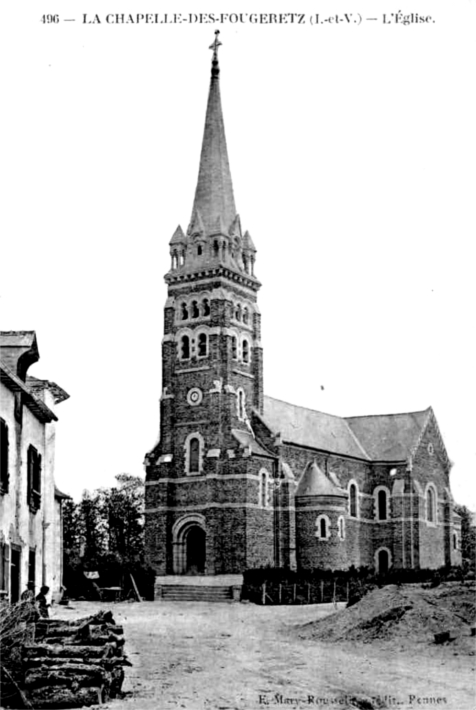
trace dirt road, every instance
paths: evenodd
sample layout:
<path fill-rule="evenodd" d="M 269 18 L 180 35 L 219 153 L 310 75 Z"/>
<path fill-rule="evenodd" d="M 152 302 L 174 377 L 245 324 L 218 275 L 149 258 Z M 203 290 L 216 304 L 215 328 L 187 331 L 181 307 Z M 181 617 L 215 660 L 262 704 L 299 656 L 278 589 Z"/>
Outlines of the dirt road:
<path fill-rule="evenodd" d="M 134 666 L 126 671 L 125 699 L 109 703 L 110 708 L 117 710 L 166 710 L 177 708 L 188 710 L 259 710 L 290 707 L 305 708 L 327 707 L 368 709 L 382 707 L 407 709 L 435 707 L 459 710 L 475 710 L 474 676 L 475 656 L 455 655 L 450 647 L 432 647 L 421 643 L 415 651 L 381 644 L 334 644 L 298 639 L 293 631 L 294 625 L 308 622 L 333 611 L 330 605 L 267 607 L 236 603 L 176 603 L 144 602 L 111 604 L 116 621 L 125 625 L 126 650 Z M 75 602 L 72 609 L 63 608 L 60 616 L 84 616 L 98 609 L 99 605 Z"/>

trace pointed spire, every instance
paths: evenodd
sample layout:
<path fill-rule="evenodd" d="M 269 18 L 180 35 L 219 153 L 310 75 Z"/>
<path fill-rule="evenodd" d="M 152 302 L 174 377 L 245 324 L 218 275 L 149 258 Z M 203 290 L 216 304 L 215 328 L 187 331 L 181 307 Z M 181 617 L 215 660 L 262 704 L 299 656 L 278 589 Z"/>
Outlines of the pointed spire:
<path fill-rule="evenodd" d="M 200 161 L 199 172 L 192 214 L 199 210 L 207 233 L 216 224 L 216 220 L 220 217 L 228 228 L 235 218 L 236 214 L 231 175 L 228 158 L 220 96 L 219 77 L 218 48 L 221 44 L 218 39 L 218 29 L 215 33 L 215 41 L 210 47 L 213 51 L 211 78 Z"/>
<path fill-rule="evenodd" d="M 195 209 L 192 215 L 192 218 L 188 230 L 188 234 L 193 236 L 194 235 L 204 235 L 205 230 L 202 218 L 199 210 Z"/>
<path fill-rule="evenodd" d="M 180 225 L 178 225 L 169 243 L 170 245 L 181 244 L 182 244 L 186 242 L 186 238 L 184 233 Z"/>
<path fill-rule="evenodd" d="M 243 248 L 250 251 L 255 252 L 256 252 L 256 249 L 250 234 L 249 235 L 249 231 L 246 231 L 243 237 Z"/>

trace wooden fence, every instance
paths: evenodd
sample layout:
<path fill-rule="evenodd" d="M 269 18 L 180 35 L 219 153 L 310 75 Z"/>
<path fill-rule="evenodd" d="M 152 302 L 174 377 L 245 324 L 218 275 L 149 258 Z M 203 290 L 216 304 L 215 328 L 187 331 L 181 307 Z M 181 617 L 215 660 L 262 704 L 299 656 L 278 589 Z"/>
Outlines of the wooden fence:
<path fill-rule="evenodd" d="M 260 605 L 304 604 L 349 602 L 349 582 L 336 579 L 323 579 L 309 582 L 281 583 L 275 582 L 264 582 L 260 585 L 244 585 L 242 597 Z"/>

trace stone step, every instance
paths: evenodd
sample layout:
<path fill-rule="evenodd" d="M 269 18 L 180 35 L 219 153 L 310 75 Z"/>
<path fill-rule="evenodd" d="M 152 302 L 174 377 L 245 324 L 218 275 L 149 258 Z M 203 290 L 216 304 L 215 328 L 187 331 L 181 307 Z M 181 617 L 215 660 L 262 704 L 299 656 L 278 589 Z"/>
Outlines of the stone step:
<path fill-rule="evenodd" d="M 161 590 L 161 598 L 165 601 L 202 601 L 206 602 L 219 601 L 230 601 L 232 598 L 232 591 L 231 587 L 225 586 L 220 586 L 168 585 L 164 585 Z"/>

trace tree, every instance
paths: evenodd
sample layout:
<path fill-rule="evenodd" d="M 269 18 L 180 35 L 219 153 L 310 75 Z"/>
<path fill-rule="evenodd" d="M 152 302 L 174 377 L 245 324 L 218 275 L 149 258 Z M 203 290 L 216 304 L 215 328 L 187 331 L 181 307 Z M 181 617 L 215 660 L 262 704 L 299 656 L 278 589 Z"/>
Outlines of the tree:
<path fill-rule="evenodd" d="M 473 523 L 474 514 L 466 506 L 457 504 L 454 507 L 455 512 L 461 517 L 461 550 L 463 563 L 474 569 L 476 548 L 476 529 Z"/>

